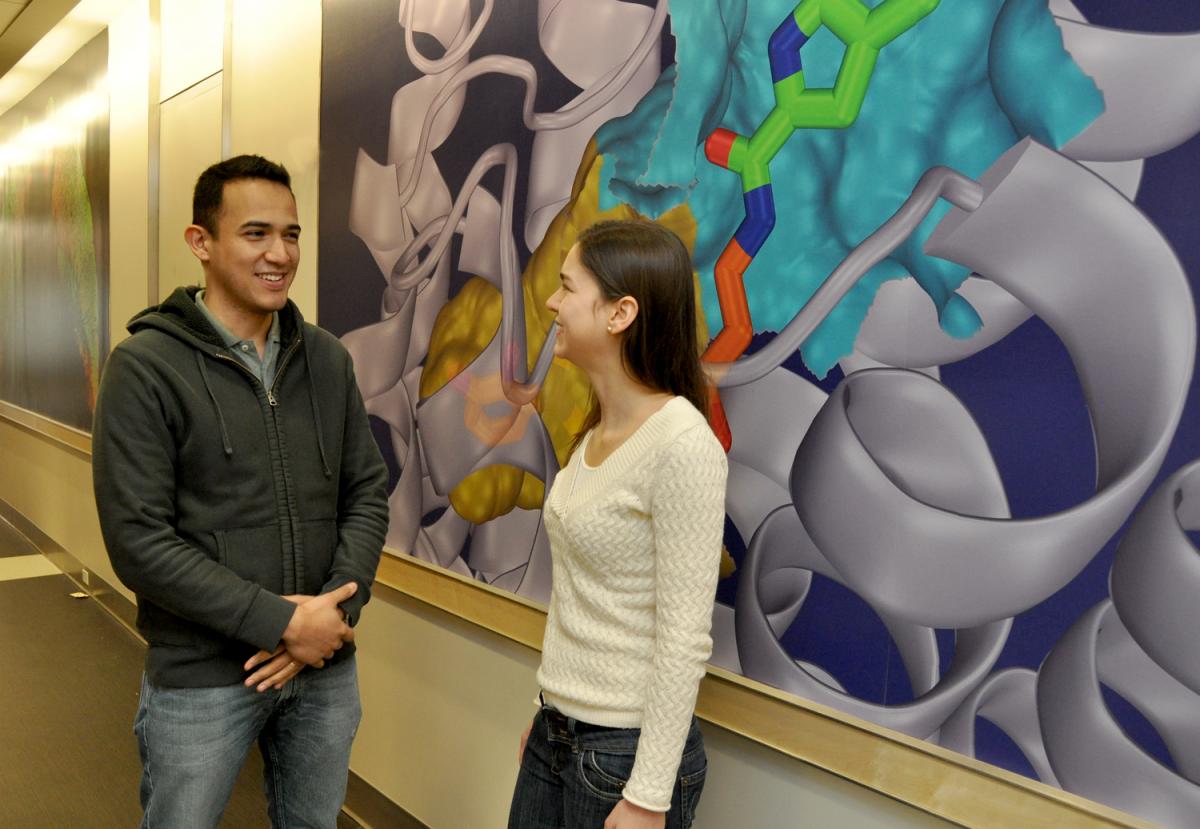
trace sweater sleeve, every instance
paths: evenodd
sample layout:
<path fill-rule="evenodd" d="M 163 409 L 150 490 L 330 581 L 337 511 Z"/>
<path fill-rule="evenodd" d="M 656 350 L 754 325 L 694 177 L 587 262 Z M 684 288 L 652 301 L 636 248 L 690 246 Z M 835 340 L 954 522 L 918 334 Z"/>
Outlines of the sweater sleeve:
<path fill-rule="evenodd" d="M 358 583 L 356 594 L 341 604 L 349 624 L 355 625 L 363 606 L 368 600 L 388 528 L 387 484 L 388 472 L 369 426 L 366 410 L 354 376 L 352 363 L 347 353 L 346 358 L 347 384 L 342 461 L 339 473 L 338 538 L 329 577 L 321 589 L 323 594 L 351 581 Z"/>
<path fill-rule="evenodd" d="M 169 420 L 172 405 L 157 393 L 153 375 L 136 355 L 119 346 L 110 356 L 104 370 L 93 430 L 93 483 L 103 538 L 116 575 L 137 595 L 181 617 L 264 650 L 274 650 L 296 607 L 278 596 L 242 578 L 181 538 L 175 528 L 175 483 L 178 473 L 174 439 Z"/>
<path fill-rule="evenodd" d="M 634 767 L 623 793 L 625 799 L 644 808 L 665 813 L 669 808 L 674 784 L 694 709 L 699 684 L 712 649 L 710 630 L 722 546 L 727 469 L 725 454 L 706 423 L 688 429 L 662 450 L 656 475 L 651 510 L 655 547 L 655 647 L 652 674 L 646 691 L 641 730 Z"/>

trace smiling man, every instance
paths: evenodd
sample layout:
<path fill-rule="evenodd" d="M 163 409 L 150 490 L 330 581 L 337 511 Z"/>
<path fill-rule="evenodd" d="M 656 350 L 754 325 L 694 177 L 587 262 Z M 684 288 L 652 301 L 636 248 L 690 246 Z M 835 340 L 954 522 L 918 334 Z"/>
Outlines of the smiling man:
<path fill-rule="evenodd" d="M 204 272 L 205 288 L 181 288 L 129 322 L 130 337 L 113 350 L 103 376 L 93 435 L 94 485 L 103 534 L 114 571 L 138 597 L 138 627 L 149 644 L 135 725 L 142 761 L 142 826 L 217 827 L 251 743 L 258 740 L 266 766 L 265 783 L 272 825 L 334 827 L 344 798 L 350 747 L 360 716 L 352 630 L 369 593 L 387 527 L 386 470 L 372 436 L 349 356 L 336 338 L 304 320 L 287 295 L 299 262 L 300 226 L 287 170 L 259 156 L 238 156 L 212 166 L 200 176 L 193 195 L 193 222 L 183 234 Z"/>

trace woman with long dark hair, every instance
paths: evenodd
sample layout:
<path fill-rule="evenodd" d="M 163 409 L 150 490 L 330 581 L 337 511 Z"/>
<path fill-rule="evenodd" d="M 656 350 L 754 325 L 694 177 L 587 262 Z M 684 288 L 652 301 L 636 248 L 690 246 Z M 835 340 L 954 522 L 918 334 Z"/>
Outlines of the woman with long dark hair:
<path fill-rule="evenodd" d="M 553 584 L 538 680 L 542 705 L 520 741 L 520 769 L 509 817 L 509 829 L 685 829 L 691 824 L 708 763 L 694 713 L 697 689 L 711 650 L 710 625 L 722 543 L 727 466 L 724 452 L 707 422 L 708 389 L 700 362 L 694 277 L 687 248 L 672 232 L 647 221 L 597 223 L 583 232 L 562 265 L 561 285 L 546 303 L 560 325 L 554 353 L 584 369 L 592 386 L 591 408 L 574 442 L 571 459 L 557 477 L 543 508 L 553 559 Z"/>

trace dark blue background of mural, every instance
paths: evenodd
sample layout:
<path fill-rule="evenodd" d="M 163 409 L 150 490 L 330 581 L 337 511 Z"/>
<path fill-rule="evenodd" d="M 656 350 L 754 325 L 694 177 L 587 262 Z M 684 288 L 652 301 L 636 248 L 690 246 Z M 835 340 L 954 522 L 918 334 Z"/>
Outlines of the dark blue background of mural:
<path fill-rule="evenodd" d="M 321 229 L 319 307 L 321 324 L 339 335 L 378 319 L 382 278 L 364 245 L 346 229 L 355 154 L 360 146 L 381 163 L 386 158 L 387 116 L 394 91 L 418 76 L 405 59 L 395 1 L 325 0 L 321 151 Z M 1094 492 L 1095 464 L 1090 425 L 1079 386 L 1065 349 L 1048 327 L 1035 318 L 983 353 L 942 369 L 942 379 L 964 402 L 978 420 L 1000 468 L 1014 516 L 1044 515 L 1077 504 Z M 904 667 L 881 622 L 870 608 L 850 592 L 818 576 L 801 613 L 783 639 L 791 654 L 824 667 L 855 696 L 896 705 L 913 698 Z M 1194 294 L 1200 291 L 1200 223 L 1196 218 L 1196 195 L 1200 181 L 1200 138 L 1147 162 L 1137 204 L 1170 240 L 1192 281 Z M 511 141 L 518 149 L 521 170 L 527 170 L 533 135 L 520 124 L 521 86 L 513 79 L 486 77 L 472 81 L 471 103 L 449 143 L 434 153 L 452 194 L 457 192 L 470 166 L 483 150 L 499 141 Z M 1107 578 L 1119 532 L 1074 581 L 1043 603 L 1018 617 L 995 670 L 1016 666 L 1035 669 L 1079 615 L 1108 595 Z M 535 64 L 539 74 L 538 111 L 554 110 L 578 92 L 537 50 L 535 0 L 510 0 L 487 28 L 475 52 L 515 54 Z M 1160 0 L 1143 4 L 1119 0 L 1076 0 L 1075 4 L 1091 22 L 1109 27 L 1153 32 L 1200 31 L 1200 1 Z M 1200 456 L 1200 386 L 1194 380 L 1180 426 L 1157 481 Z M 980 759 L 1033 776 L 1027 760 L 1003 733 L 981 719 L 977 724 L 977 752 Z M 1110 692 L 1105 696 L 1125 730 L 1167 764 L 1171 761 L 1152 727 L 1130 706 Z M 795 357 L 787 366 L 828 391 L 842 379 L 839 369 L 817 382 Z M 737 584 L 737 574 L 721 583 L 718 599 L 732 604 Z M 938 632 L 944 665 L 953 654 L 953 631 Z M 736 561 L 744 551 L 744 544 L 730 526 L 726 543 Z M 518 186 L 515 234 L 522 238 L 523 190 Z M 418 47 L 429 56 L 441 53 L 430 39 L 417 36 Z M 394 476 L 398 470 L 386 446 L 386 428 L 378 431 Z M 494 194 L 499 192 L 499 173 L 484 180 Z M 759 334 L 750 350 L 761 347 L 772 335 Z M 669 62 L 674 51 L 668 37 L 663 60 Z"/>

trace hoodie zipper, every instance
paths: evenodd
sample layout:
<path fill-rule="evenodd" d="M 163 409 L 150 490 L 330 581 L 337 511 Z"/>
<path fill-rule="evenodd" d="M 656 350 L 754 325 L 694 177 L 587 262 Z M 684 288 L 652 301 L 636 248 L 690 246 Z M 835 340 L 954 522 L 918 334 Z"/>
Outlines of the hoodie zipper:
<path fill-rule="evenodd" d="M 280 431 L 278 416 L 278 400 L 274 393 L 275 387 L 283 373 L 288 363 L 301 344 L 299 335 L 279 359 L 275 375 L 269 387 L 264 387 L 270 408 L 274 427 L 277 433 Z M 228 362 L 236 366 L 257 382 L 260 387 L 264 386 L 260 379 L 243 363 L 239 360 L 226 354 L 218 352 L 212 352 L 217 359 Z M 288 510 L 287 515 L 293 537 L 297 534 L 299 528 L 294 520 L 294 516 Z M 285 475 L 283 480 L 285 503 L 291 500 L 290 488 Z M 293 574 L 298 564 L 293 557 Z M 292 593 L 298 590 L 298 586 L 293 585 Z"/>
<path fill-rule="evenodd" d="M 291 357 L 299 347 L 301 342 L 298 336 L 279 360 L 274 377 L 270 386 L 266 391 L 269 404 L 274 410 L 278 405 L 278 400 L 275 395 L 275 387 L 285 368 Z"/>
<path fill-rule="evenodd" d="M 270 386 L 264 387 L 269 405 L 273 409 L 278 408 L 278 400 L 274 393 L 276 385 L 291 357 L 299 347 L 301 341 L 297 338 L 284 353 L 279 360 L 274 377 Z M 242 362 L 235 358 L 220 352 L 211 352 L 216 359 L 232 364 L 258 383 L 258 385 L 263 386 L 261 379 Z"/>

